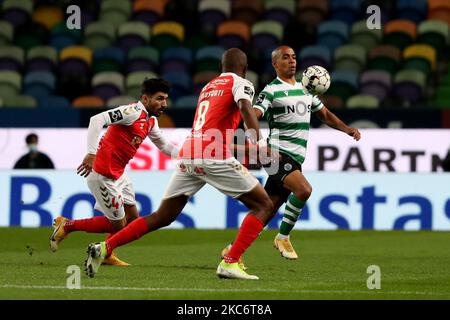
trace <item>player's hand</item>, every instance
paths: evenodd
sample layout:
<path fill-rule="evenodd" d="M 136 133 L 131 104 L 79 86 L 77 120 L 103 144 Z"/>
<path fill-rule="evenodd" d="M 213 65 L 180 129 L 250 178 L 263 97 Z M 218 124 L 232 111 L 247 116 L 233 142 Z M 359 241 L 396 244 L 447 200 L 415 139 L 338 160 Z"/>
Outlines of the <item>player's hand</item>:
<path fill-rule="evenodd" d="M 77 169 L 77 174 L 78 174 L 83 177 L 86 177 L 91 173 L 93 166 L 95 158 L 95 155 L 93 154 L 87 154 L 80 165 Z"/>
<path fill-rule="evenodd" d="M 361 134 L 357 128 L 350 127 L 348 131 L 347 130 L 347 134 L 354 138 L 357 141 L 359 141 L 361 137 Z"/>
<path fill-rule="evenodd" d="M 275 150 L 267 146 L 259 148 L 258 147 L 258 152 L 259 160 L 262 165 L 268 165 L 273 162 L 279 161 L 280 157 L 280 154 Z"/>

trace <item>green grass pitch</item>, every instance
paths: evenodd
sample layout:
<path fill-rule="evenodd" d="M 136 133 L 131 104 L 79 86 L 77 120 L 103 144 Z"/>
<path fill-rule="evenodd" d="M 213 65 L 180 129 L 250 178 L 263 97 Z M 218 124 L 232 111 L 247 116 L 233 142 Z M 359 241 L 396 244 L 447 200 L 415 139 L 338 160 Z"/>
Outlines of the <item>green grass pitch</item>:
<path fill-rule="evenodd" d="M 73 233 L 62 243 L 58 252 L 52 254 L 47 247 L 51 228 L 0 228 L 0 299 L 228 299 L 278 299 L 289 300 L 312 299 L 450 299 L 450 232 L 421 232 L 329 231 L 296 231 L 292 233 L 293 244 L 299 253 L 299 260 L 291 261 L 283 259 L 273 247 L 274 230 L 265 230 L 244 255 L 249 273 L 259 275 L 260 281 L 225 280 L 217 278 L 215 274 L 221 248 L 236 236 L 237 230 L 218 230 L 166 229 L 149 234 L 137 241 L 118 249 L 117 253 L 124 260 L 133 264 L 129 267 L 102 266 L 95 278 L 89 278 L 82 272 L 88 242 L 104 239 L 102 235 Z M 81 290 L 66 289 L 67 268 L 71 265 L 81 266 Z M 381 289 L 368 290 L 367 285 L 369 265 L 378 265 L 381 271 Z"/>

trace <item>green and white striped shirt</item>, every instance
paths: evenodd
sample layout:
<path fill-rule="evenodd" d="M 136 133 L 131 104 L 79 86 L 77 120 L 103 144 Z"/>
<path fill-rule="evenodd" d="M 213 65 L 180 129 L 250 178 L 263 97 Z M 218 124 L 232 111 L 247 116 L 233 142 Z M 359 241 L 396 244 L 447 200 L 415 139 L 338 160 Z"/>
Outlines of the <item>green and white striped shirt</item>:
<path fill-rule="evenodd" d="M 323 108 L 323 104 L 317 96 L 309 95 L 300 82 L 298 82 L 294 85 L 287 83 L 277 77 L 277 78 L 267 85 L 259 95 L 255 104 L 253 107 L 263 112 L 268 122 L 270 130 L 269 139 L 268 143 L 271 147 L 289 155 L 295 160 L 302 164 L 306 156 L 306 151 L 310 122 L 311 112 L 316 112 Z"/>

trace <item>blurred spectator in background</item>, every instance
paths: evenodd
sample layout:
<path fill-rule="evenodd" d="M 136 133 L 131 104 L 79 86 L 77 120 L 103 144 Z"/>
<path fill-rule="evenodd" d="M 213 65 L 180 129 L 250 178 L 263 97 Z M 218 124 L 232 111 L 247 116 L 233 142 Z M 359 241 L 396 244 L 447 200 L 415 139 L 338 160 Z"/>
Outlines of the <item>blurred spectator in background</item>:
<path fill-rule="evenodd" d="M 25 139 L 29 152 L 24 155 L 18 160 L 14 166 L 14 169 L 54 169 L 54 165 L 51 159 L 45 154 L 37 150 L 38 142 L 38 136 L 34 133 L 30 133 Z"/>

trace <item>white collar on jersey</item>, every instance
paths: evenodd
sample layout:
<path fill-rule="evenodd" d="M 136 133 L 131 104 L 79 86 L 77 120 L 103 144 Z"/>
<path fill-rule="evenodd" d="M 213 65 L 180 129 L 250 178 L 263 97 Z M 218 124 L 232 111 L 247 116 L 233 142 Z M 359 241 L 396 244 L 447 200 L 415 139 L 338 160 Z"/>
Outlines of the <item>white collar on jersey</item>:
<path fill-rule="evenodd" d="M 138 101 L 136 104 L 137 107 L 144 111 L 145 111 L 145 112 L 148 116 L 148 112 L 145 107 L 142 103 L 141 101 Z"/>
<path fill-rule="evenodd" d="M 277 75 L 277 79 L 284 84 L 295 87 L 296 86 L 300 83 L 296 80 L 296 83 L 293 85 L 283 80 L 279 77 Z"/>

